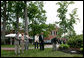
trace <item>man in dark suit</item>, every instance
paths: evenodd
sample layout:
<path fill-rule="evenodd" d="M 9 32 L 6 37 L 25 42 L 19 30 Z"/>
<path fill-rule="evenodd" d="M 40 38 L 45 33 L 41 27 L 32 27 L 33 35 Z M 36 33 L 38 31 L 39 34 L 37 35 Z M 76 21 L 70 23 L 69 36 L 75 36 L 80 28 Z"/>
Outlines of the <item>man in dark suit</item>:
<path fill-rule="evenodd" d="M 40 46 L 40 50 L 44 50 L 44 38 L 43 33 L 42 31 L 39 37 Z"/>
<path fill-rule="evenodd" d="M 57 37 L 56 37 L 51 40 L 51 41 L 53 45 L 52 51 L 53 49 L 53 51 L 57 50 L 56 47 L 56 45 L 58 41 Z"/>

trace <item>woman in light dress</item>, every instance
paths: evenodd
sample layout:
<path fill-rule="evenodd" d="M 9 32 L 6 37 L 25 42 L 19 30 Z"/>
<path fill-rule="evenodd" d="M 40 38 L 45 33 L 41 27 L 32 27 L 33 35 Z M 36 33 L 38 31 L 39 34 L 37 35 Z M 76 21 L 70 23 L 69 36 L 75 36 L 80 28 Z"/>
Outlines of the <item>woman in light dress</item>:
<path fill-rule="evenodd" d="M 24 33 L 22 33 L 21 40 L 21 45 L 22 53 L 24 53 Z"/>
<path fill-rule="evenodd" d="M 36 34 L 35 37 L 35 42 L 34 40 L 35 44 L 35 50 L 37 46 L 37 50 L 38 48 L 39 38 L 39 34 Z"/>

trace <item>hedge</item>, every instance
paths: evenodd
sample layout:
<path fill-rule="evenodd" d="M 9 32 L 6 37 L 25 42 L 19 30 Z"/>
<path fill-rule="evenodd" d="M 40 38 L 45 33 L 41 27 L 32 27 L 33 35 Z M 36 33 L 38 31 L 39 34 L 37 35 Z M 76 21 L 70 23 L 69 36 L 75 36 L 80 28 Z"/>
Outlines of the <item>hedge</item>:
<path fill-rule="evenodd" d="M 83 47 L 83 35 L 76 35 L 78 36 L 73 36 L 70 38 L 69 39 L 67 42 L 68 45 L 71 45 L 69 46 L 75 48 L 79 48 Z"/>
<path fill-rule="evenodd" d="M 59 48 L 62 49 L 68 49 L 69 47 L 69 45 L 67 44 L 60 44 Z"/>

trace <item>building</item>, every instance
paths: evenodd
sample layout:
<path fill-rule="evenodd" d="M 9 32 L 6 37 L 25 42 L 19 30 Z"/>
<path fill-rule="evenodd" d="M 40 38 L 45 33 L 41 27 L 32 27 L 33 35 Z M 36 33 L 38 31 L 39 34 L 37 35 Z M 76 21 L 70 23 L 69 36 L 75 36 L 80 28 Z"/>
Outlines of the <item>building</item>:
<path fill-rule="evenodd" d="M 8 37 L 7 39 L 7 36 L 5 40 L 6 44 L 14 44 L 14 38 L 12 38 Z M 5 35 L 10 34 L 15 34 L 15 30 L 11 29 L 12 30 L 7 30 L 6 28 Z M 1 44 L 3 44 L 3 41 L 2 34 L 4 30 L 3 29 L 3 22 L 1 22 Z M 18 31 L 21 33 L 25 32 L 21 29 Z"/>
<path fill-rule="evenodd" d="M 57 29 L 50 31 L 50 35 L 49 33 L 48 37 L 43 38 L 46 40 L 50 40 L 57 36 L 58 27 L 55 28 Z"/>

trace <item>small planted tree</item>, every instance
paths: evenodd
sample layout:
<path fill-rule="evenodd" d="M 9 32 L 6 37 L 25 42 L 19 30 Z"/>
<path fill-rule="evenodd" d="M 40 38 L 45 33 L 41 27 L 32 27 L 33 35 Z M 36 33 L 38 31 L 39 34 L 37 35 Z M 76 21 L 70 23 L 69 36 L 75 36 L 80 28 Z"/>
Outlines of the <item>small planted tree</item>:
<path fill-rule="evenodd" d="M 70 15 L 70 19 L 69 17 L 68 19 L 66 15 L 68 11 L 68 6 L 72 4 L 74 4 L 74 2 L 60 1 L 62 2 L 59 2 L 56 4 L 60 6 L 57 11 L 58 13 L 58 15 L 56 16 L 58 16 L 60 21 L 58 22 L 56 22 L 56 24 L 60 24 L 59 25 L 62 30 L 61 34 L 62 32 L 62 34 L 65 33 L 63 34 L 68 33 L 66 34 L 71 35 L 75 34 L 74 27 L 74 23 L 75 25 L 77 18 L 78 20 L 77 9 L 78 8 L 73 9 L 72 13 L 68 14 Z M 59 32 L 58 31 L 58 33 L 59 33 Z"/>

